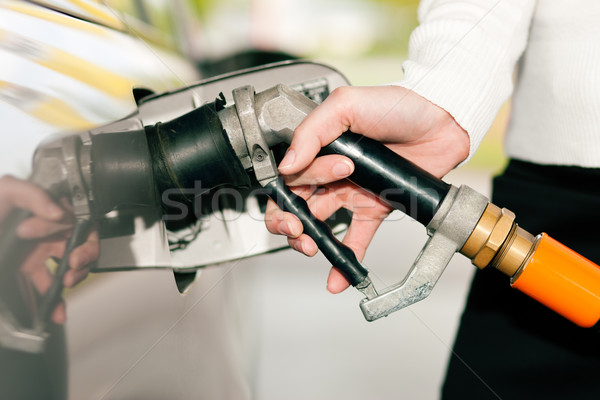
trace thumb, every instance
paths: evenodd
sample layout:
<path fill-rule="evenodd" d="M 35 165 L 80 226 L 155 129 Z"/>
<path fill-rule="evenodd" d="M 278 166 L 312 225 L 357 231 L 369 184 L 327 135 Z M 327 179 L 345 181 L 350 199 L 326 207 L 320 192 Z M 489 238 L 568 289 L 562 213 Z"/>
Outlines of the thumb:
<path fill-rule="evenodd" d="M 323 103 L 314 109 L 295 130 L 289 149 L 279 165 L 279 171 L 285 175 L 297 173 L 309 166 L 322 148 L 330 143 L 350 128 L 353 113 L 349 93 L 353 92 L 354 88 L 342 87 L 334 90 Z"/>

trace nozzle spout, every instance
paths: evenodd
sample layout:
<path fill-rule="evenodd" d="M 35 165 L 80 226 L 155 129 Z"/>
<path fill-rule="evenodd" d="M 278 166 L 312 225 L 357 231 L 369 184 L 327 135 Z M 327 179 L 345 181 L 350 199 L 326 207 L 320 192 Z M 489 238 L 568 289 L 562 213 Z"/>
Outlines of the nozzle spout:
<path fill-rule="evenodd" d="M 356 289 L 357 289 L 366 296 L 367 299 L 370 300 L 376 297 L 377 297 L 378 294 L 370 278 L 367 276 L 360 284 L 356 285 Z"/>

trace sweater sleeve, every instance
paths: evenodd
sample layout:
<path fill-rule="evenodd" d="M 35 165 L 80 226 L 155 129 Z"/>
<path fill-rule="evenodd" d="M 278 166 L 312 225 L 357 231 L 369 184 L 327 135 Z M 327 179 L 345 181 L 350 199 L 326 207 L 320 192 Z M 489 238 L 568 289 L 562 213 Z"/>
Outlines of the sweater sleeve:
<path fill-rule="evenodd" d="M 471 139 L 469 157 L 473 155 L 492 123 L 500 107 L 513 91 L 512 77 L 515 65 L 526 46 L 530 23 L 536 0 L 422 0 L 419 9 L 419 25 L 411 35 L 409 45 L 409 59 L 403 64 L 404 78 L 397 84 L 415 92 L 447 111 L 467 132 Z"/>

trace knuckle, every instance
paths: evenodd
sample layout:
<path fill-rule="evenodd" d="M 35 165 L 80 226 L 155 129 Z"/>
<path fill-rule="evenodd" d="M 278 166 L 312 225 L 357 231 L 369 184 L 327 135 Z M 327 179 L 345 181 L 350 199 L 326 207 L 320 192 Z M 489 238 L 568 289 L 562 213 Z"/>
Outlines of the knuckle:
<path fill-rule="evenodd" d="M 0 177 L 0 185 L 3 186 L 9 185 L 9 184 L 14 182 L 15 180 L 15 178 L 13 176 L 9 175 L 4 175 Z"/>
<path fill-rule="evenodd" d="M 276 228 L 276 225 L 271 221 L 265 221 L 265 225 L 268 231 L 272 234 L 278 234 L 278 232 Z"/>
<path fill-rule="evenodd" d="M 274 218 L 265 218 L 265 225 L 268 231 L 273 234 L 280 234 L 278 226 L 282 219 L 277 217 L 272 217 Z"/>
<path fill-rule="evenodd" d="M 304 252 L 302 248 L 302 244 L 300 239 L 298 238 L 292 238 L 288 237 L 287 242 L 288 240 L 288 243 L 292 249 L 300 253 L 304 254 Z"/>
<path fill-rule="evenodd" d="M 346 98 L 353 90 L 353 88 L 349 86 L 340 86 L 333 90 L 329 96 L 328 95 L 328 99 L 330 99 L 333 101 L 339 101 Z"/>

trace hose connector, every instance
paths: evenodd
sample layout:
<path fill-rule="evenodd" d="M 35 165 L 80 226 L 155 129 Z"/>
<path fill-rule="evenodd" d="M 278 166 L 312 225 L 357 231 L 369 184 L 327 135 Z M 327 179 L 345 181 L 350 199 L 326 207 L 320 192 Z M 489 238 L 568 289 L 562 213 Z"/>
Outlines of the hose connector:
<path fill-rule="evenodd" d="M 514 276 L 521 267 L 527 262 L 535 247 L 536 238 L 531 234 L 518 226 L 515 221 L 515 214 L 506 208 L 501 209 L 496 205 L 489 203 L 472 233 L 460 251 L 464 255 L 470 259 L 474 265 L 481 269 L 491 266 L 499 270 L 509 277 Z"/>
<path fill-rule="evenodd" d="M 490 202 L 484 211 L 475 228 L 459 252 L 471 259 L 473 264 L 482 269 L 491 266 L 499 270 L 511 278 L 511 286 L 530 296 L 554 311 L 582 327 L 592 327 L 600 320 L 600 267 L 543 233 L 535 237 L 515 224 L 515 215 L 507 209 L 501 209 Z"/>

